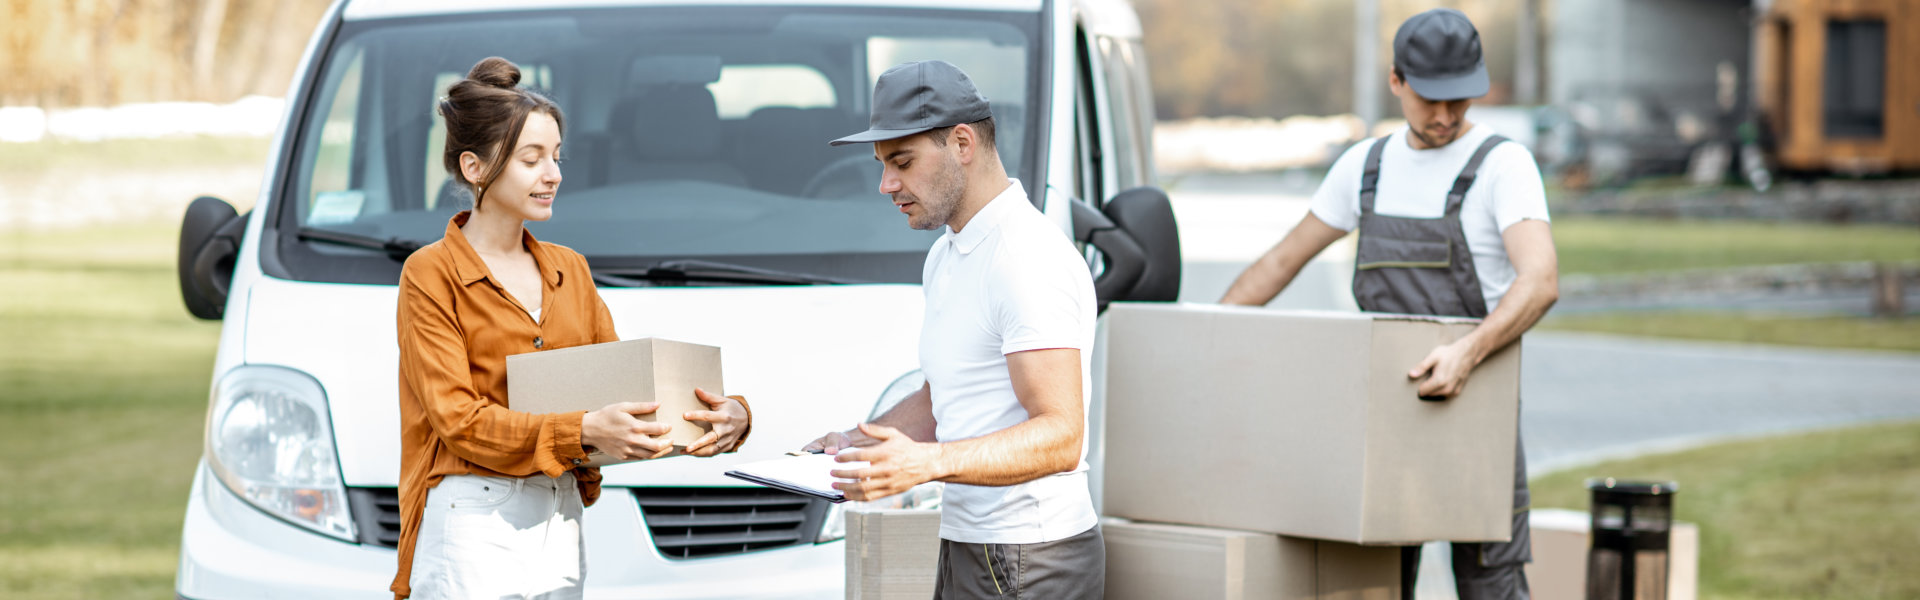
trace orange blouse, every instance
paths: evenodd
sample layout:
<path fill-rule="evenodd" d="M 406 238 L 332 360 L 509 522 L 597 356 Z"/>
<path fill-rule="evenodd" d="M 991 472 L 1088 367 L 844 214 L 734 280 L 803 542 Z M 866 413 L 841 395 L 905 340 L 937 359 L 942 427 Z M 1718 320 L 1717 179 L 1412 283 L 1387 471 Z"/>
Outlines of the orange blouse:
<path fill-rule="evenodd" d="M 398 598 L 408 598 L 411 565 L 428 491 L 449 474 L 522 477 L 575 474 L 583 503 L 591 506 L 600 495 L 600 469 L 577 466 L 588 456 L 580 440 L 584 411 L 539 415 L 509 410 L 505 363 L 507 355 L 618 341 L 610 312 L 598 294 L 584 256 L 563 246 L 538 241 L 523 229 L 523 244 L 531 253 L 542 276 L 541 319 L 536 323 L 525 308 L 501 287 L 460 230 L 471 214 L 463 211 L 452 218 L 442 239 L 417 251 L 405 262 L 399 284 L 398 321 L 401 450 L 399 496 L 402 526 L 398 550 L 398 572 L 390 588 Z"/>

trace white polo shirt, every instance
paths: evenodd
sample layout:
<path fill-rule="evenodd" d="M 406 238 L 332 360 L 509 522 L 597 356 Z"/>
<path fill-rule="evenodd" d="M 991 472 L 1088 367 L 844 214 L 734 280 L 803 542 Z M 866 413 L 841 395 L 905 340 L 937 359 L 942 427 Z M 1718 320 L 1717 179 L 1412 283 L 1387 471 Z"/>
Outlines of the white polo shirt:
<path fill-rule="evenodd" d="M 942 442 L 981 437 L 1024 422 L 1029 417 L 1014 392 L 1005 355 L 1030 350 L 1068 348 L 1080 349 L 1083 412 L 1090 396 L 1090 371 L 1097 307 L 1089 267 L 1067 236 L 1032 205 L 1018 180 L 1012 180 L 1009 187 L 986 205 L 958 232 L 950 230 L 931 247 L 922 275 L 926 304 L 919 354 L 922 369 L 931 387 L 937 439 Z M 944 488 L 941 538 L 966 543 L 1027 544 L 1064 539 L 1091 529 L 1098 521 L 1089 496 L 1084 442 L 1076 470 L 1002 488 L 948 483 Z"/>
<path fill-rule="evenodd" d="M 1462 202 L 1461 223 L 1488 311 L 1493 312 L 1518 275 L 1506 250 L 1502 234 L 1508 227 L 1525 220 L 1550 221 L 1542 178 L 1532 154 L 1521 144 L 1508 142 L 1495 147 L 1484 160 L 1474 182 Z M 1415 150 L 1408 145 L 1406 127 L 1396 130 L 1385 140 L 1375 200 L 1377 214 L 1411 218 L 1442 218 L 1448 195 L 1456 179 L 1478 146 L 1495 132 L 1487 124 L 1477 123 L 1451 143 L 1438 148 Z M 1334 163 L 1311 202 L 1311 212 L 1329 226 L 1347 232 L 1357 227 L 1360 216 L 1359 194 L 1366 155 L 1375 140 L 1369 139 L 1353 145 Z"/>

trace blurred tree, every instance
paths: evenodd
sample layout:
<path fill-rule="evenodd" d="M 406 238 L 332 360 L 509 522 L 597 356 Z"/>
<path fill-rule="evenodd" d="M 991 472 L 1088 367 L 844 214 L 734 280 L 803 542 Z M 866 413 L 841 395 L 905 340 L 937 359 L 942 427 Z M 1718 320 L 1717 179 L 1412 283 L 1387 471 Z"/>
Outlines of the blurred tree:
<path fill-rule="evenodd" d="M 1158 116 L 1163 119 L 1223 116 L 1282 117 L 1299 114 L 1322 115 L 1353 112 L 1355 8 L 1350 0 L 1132 0 L 1143 24 Z M 1485 55 L 1495 88 L 1484 101 L 1499 103 L 1511 92 L 1517 0 L 1380 0 L 1381 34 L 1380 62 L 1371 68 L 1380 82 L 1384 116 L 1399 115 L 1397 103 L 1384 89 L 1392 55 L 1391 40 L 1402 21 L 1422 11 L 1438 7 L 1456 8 L 1468 14 L 1482 34 Z"/>
<path fill-rule="evenodd" d="M 282 95 L 309 35 L 329 5 L 330 0 L 5 0 L 0 14 L 0 37 L 8 76 L 0 79 L 0 105 L 95 106 L 134 102 L 176 100 L 229 101 L 248 94 Z M 1348 0 L 1133 0 L 1145 30 L 1158 117 L 1326 115 L 1353 111 L 1353 4 Z M 1501 102 L 1511 91 L 1516 0 L 1380 0 L 1382 33 L 1377 70 L 1383 89 L 1391 54 L 1391 34 L 1407 16 L 1443 5 L 1464 10 L 1480 27 L 1495 88 L 1487 102 Z M 1399 112 L 1391 96 L 1382 92 L 1384 115 Z"/>
<path fill-rule="evenodd" d="M 7 77 L 0 80 L 0 104 L 54 107 L 107 105 L 134 102 L 186 100 L 227 102 L 249 94 L 282 95 L 310 34 L 330 4 L 329 0 L 7 0 L 0 14 L 0 44 L 4 44 Z"/>

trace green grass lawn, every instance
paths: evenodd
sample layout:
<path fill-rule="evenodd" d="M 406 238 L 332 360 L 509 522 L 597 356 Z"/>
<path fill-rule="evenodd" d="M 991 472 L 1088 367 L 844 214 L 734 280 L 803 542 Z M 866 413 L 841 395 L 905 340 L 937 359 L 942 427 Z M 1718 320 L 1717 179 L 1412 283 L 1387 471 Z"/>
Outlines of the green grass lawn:
<path fill-rule="evenodd" d="M 1863 261 L 1920 262 L 1920 227 L 1888 225 L 1842 225 L 1721 221 L 1675 221 L 1611 218 L 1573 217 L 1556 219 L 1552 226 L 1561 273 L 1609 274 L 1800 263 Z"/>
<path fill-rule="evenodd" d="M 1585 510 L 1590 506 L 1582 481 L 1589 476 L 1678 481 L 1681 490 L 1675 497 L 1676 519 L 1699 524 L 1701 539 L 1701 597 L 1709 599 L 1798 599 L 1827 598 L 1857 600 L 1920 598 L 1920 423 L 1902 423 L 1748 440 L 1573 469 L 1535 479 L 1532 483 L 1534 507 Z"/>
<path fill-rule="evenodd" d="M 1920 318 L 1887 319 L 1841 316 L 1816 316 L 1696 310 L 1692 311 L 1645 311 L 1590 313 L 1561 316 L 1551 316 L 1540 324 L 1540 329 L 1745 343 L 1920 352 Z"/>
<path fill-rule="evenodd" d="M 40 234 L 10 233 L 0 249 L 0 323 L 7 342 L 0 349 L 0 456 L 7 462 L 8 484 L 0 487 L 0 598 L 171 598 L 181 522 L 202 438 L 204 413 L 219 325 L 190 319 L 179 300 L 173 265 L 175 225 L 169 223 Z"/>
<path fill-rule="evenodd" d="M 52 140 L 30 143 L 0 143 L 0 173 L 12 172 L 31 173 L 58 167 L 105 170 L 118 168 L 218 166 L 223 165 L 256 165 L 267 159 L 271 138 L 195 136 L 157 139 L 123 139 L 93 142 Z"/>
<path fill-rule="evenodd" d="M 1920 229 L 1913 226 L 1796 224 L 1719 221 L 1672 221 L 1579 217 L 1555 220 L 1553 229 L 1561 273 L 1608 275 L 1785 264 L 1866 261 L 1920 263 Z M 1716 341 L 1907 351 L 1920 351 L 1920 319 L 1877 319 L 1819 315 L 1753 313 L 1733 311 L 1693 310 L 1685 311 L 1643 311 L 1550 316 L 1540 328 Z"/>

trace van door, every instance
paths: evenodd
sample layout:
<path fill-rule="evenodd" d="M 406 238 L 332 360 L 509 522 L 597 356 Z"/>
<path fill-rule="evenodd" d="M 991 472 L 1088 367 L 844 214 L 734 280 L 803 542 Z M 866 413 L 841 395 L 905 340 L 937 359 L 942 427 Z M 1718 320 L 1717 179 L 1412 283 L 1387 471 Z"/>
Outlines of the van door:
<path fill-rule="evenodd" d="M 1153 110 L 1144 61 L 1144 51 L 1139 41 L 1089 32 L 1083 27 L 1076 27 L 1074 48 L 1076 57 L 1075 195 L 1101 208 L 1119 191 L 1155 184 L 1151 140 Z"/>

